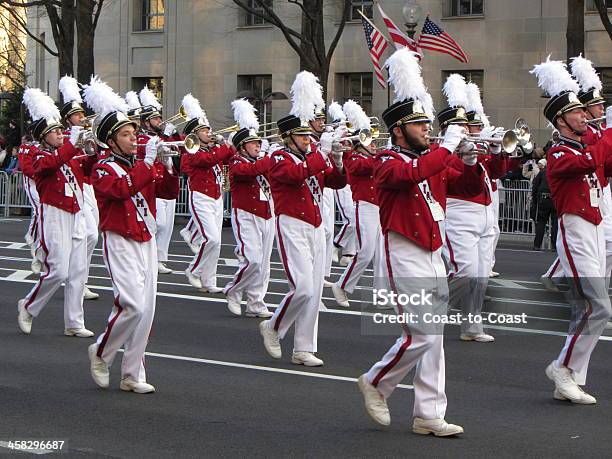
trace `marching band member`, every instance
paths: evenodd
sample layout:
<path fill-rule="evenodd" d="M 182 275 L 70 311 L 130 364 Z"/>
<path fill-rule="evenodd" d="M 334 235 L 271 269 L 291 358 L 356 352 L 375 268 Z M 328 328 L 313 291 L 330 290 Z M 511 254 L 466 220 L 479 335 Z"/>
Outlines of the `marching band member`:
<path fill-rule="evenodd" d="M 422 319 L 425 312 L 445 315 L 448 291 L 444 264 L 442 258 L 444 208 L 447 184 L 459 182 L 475 193 L 482 187 L 478 168 L 466 165 L 462 172 L 446 163 L 465 137 L 465 128 L 455 125 L 448 126 L 440 146 L 429 150 L 429 135 L 433 104 L 423 82 L 417 59 L 407 47 L 395 52 L 388 60 L 389 80 L 394 86 L 397 101 L 383 112 L 382 117 L 390 132 L 393 146 L 377 154 L 374 178 L 376 183 L 388 276 L 392 290 L 398 295 L 420 291 L 426 285 L 431 286 L 432 305 L 396 304 L 398 314 L 414 313 Z M 445 367 L 442 328 L 427 326 L 418 320 L 413 324 L 402 324 L 402 335 L 382 359 L 358 379 L 367 412 L 378 424 L 389 425 L 391 420 L 386 400 L 411 369 L 415 367 L 414 386 L 414 412 L 413 433 L 449 436 L 463 433 L 463 427 L 446 422 Z M 472 155 L 465 155 L 463 161 L 474 165 L 476 160 Z"/>
<path fill-rule="evenodd" d="M 141 127 L 143 132 L 139 134 L 138 139 L 139 144 L 145 145 L 151 137 L 158 136 L 165 141 L 175 141 L 180 139 L 175 127 L 172 123 L 163 123 L 161 113 L 161 105 L 153 92 L 146 85 L 139 93 L 140 100 L 142 104 Z M 172 199 L 156 198 L 156 208 L 157 212 L 156 216 L 157 230 L 156 237 L 158 261 L 158 274 L 169 274 L 174 271 L 166 266 L 168 262 L 168 251 L 174 225 L 174 221 L 176 204 L 176 199 Z M 142 155 L 144 152 L 144 147 L 139 151 Z"/>
<path fill-rule="evenodd" d="M 87 120 L 85 114 L 85 110 L 82 106 L 82 101 L 79 84 L 73 77 L 65 76 L 59 80 L 59 90 L 62 95 L 62 99 L 64 103 L 60 111 L 62 119 L 68 129 L 64 134 L 64 142 L 68 142 L 69 131 L 74 126 L 84 126 Z M 84 202 L 83 211 L 85 219 L 86 228 L 87 250 L 87 266 L 86 270 L 88 275 L 94 250 L 98 242 L 98 236 L 99 216 L 97 204 L 93 189 L 89 175 L 84 175 L 83 180 L 83 192 Z M 84 295 L 84 299 L 89 300 L 94 300 L 99 298 L 99 294 L 91 291 L 85 284 Z M 84 150 L 79 153 L 84 154 Z"/>
<path fill-rule="evenodd" d="M 241 129 L 236 132 L 232 138 L 232 142 L 238 153 L 229 160 L 229 177 L 231 188 L 232 213 L 231 218 L 234 235 L 241 255 L 237 272 L 224 289 L 229 311 L 238 316 L 242 315 L 241 304 L 243 293 L 247 296 L 246 311 L 245 316 L 250 317 L 270 318 L 273 314 L 268 311 L 264 301 L 270 276 L 270 260 L 274 239 L 274 222 L 270 186 L 266 176 L 273 163 L 271 156 L 260 156 L 261 140 L 257 134 L 259 123 L 253 106 L 247 101 L 243 99 L 232 102 L 234 117 Z"/>
<path fill-rule="evenodd" d="M 188 93 L 183 99 L 183 106 L 189 119 L 184 128 L 184 135 L 196 134 L 201 142 L 200 150 L 194 154 L 182 154 L 181 159 L 181 171 L 187 174 L 190 193 L 190 208 L 192 215 L 195 219 L 202 241 L 198 251 L 185 273 L 190 284 L 204 292 L 213 293 L 220 293 L 223 289 L 216 286 L 216 270 L 221 248 L 221 233 L 223 221 L 223 205 L 221 188 L 222 178 L 221 165 L 234 155 L 234 150 L 227 144 L 212 146 L 208 146 L 214 140 L 211 136 L 210 124 L 198 100 Z"/>
<path fill-rule="evenodd" d="M 124 114 L 128 107 L 105 83 L 95 80 L 85 89 L 85 101 L 101 117 L 96 129 L 96 138 L 110 148 L 110 156 L 97 164 L 92 174 L 92 182 L 99 203 L 104 259 L 111 278 L 115 300 L 105 332 L 88 348 L 91 375 L 97 385 L 105 389 L 109 384 L 109 370 L 119 350 L 123 347 L 124 352 L 122 364 L 120 390 L 142 393 L 155 392 L 155 387 L 147 382 L 144 364 L 144 355 L 154 316 L 157 286 L 156 220 L 156 196 L 174 200 L 178 194 L 178 176 L 174 174 L 171 161 L 167 158 L 163 168 L 155 167 L 154 163 L 158 155 L 159 138 L 154 136 L 147 142 L 144 160 L 136 161 L 137 124 Z"/>
<path fill-rule="evenodd" d="M 30 137 L 30 140 L 21 144 L 18 151 L 18 158 L 19 168 L 22 172 L 23 180 L 23 186 L 31 206 L 31 217 L 29 226 L 25 236 L 26 243 L 28 244 L 32 256 L 31 269 L 34 274 L 39 274 L 42 268 L 42 255 L 39 244 L 39 217 L 40 199 L 36 187 L 33 164 L 37 144 Z"/>
<path fill-rule="evenodd" d="M 329 278 L 331 274 L 331 269 L 334 250 L 334 246 L 333 242 L 334 238 L 335 219 L 334 190 L 327 188 L 323 188 L 322 213 L 323 226 L 325 231 L 326 251 L 325 260 L 324 285 L 328 284 L 325 278 Z M 311 129 L 311 142 L 313 151 L 316 147 L 316 144 L 320 141 L 320 137 L 326 128 L 325 104 L 321 96 L 321 100 L 317 102 L 315 109 L 315 115 L 313 119 L 308 122 Z M 328 166 L 332 165 L 328 161 Z"/>
<path fill-rule="evenodd" d="M 23 333 L 30 334 L 33 318 L 38 316 L 61 284 L 65 282 L 64 295 L 64 335 L 90 338 L 94 334 L 85 328 L 83 308 L 83 293 L 87 276 L 87 249 L 84 211 L 83 177 L 96 160 L 93 155 L 81 161 L 72 158 L 78 153 L 76 146 L 82 137 L 82 127 L 71 127 L 69 142 L 64 143 L 59 111 L 49 96 L 34 87 L 25 90 L 23 102 L 27 106 L 33 121 L 31 129 L 33 137 L 41 144 L 32 153 L 34 157 L 32 165 L 37 188 L 40 198 L 40 246 L 43 253 L 43 269 L 39 279 L 27 296 L 18 302 L 18 325 Z"/>
<path fill-rule="evenodd" d="M 604 164 L 611 145 L 612 135 L 605 131 L 603 138 L 608 146 L 605 152 L 587 149 L 580 138 L 587 133 L 587 127 L 584 106 L 576 94 L 579 88 L 561 61 L 552 61 L 548 58 L 544 63 L 535 66 L 532 71 L 538 79 L 538 84 L 550 98 L 544 109 L 544 115 L 559 132 L 559 141 L 547 153 L 547 177 L 558 216 L 560 235 L 557 239 L 557 251 L 563 271 L 567 274 L 571 290 L 572 315 L 569 332 L 565 344 L 558 357 L 546 369 L 546 374 L 555 384 L 553 398 L 579 404 L 595 404 L 597 399 L 579 388 L 585 384 L 590 356 L 612 313 L 606 279 L 606 251 L 601 209 L 602 184 L 600 180 L 604 173 Z"/>
<path fill-rule="evenodd" d="M 332 285 L 332 291 L 339 306 L 350 307 L 347 294 L 353 292 L 359 280 L 369 265 L 373 261 L 375 283 L 384 277 L 385 273 L 380 252 L 382 247 L 380 243 L 382 234 L 380 223 L 378 203 L 374 181 L 374 170 L 376 150 L 376 146 L 373 142 L 365 145 L 357 141 L 353 150 L 344 162 L 347 176 L 354 203 L 357 244 L 357 252 L 337 282 Z M 343 109 L 346 113 L 352 128 L 356 134 L 362 129 L 371 130 L 371 120 L 356 102 L 349 100 L 344 104 Z"/>
<path fill-rule="evenodd" d="M 444 247 L 444 257 L 449 270 L 450 307 L 461 310 L 464 317 L 468 319 L 470 312 L 474 316 L 480 316 L 490 273 L 495 235 L 493 230 L 495 218 L 492 203 L 492 180 L 504 176 L 504 167 L 500 145 L 491 143 L 488 149 L 492 154 L 491 161 L 483 161 L 481 157 L 477 165 L 481 172 L 482 188 L 478 195 L 467 194 L 465 188 L 449 185 L 446 209 L 446 237 Z M 451 74 L 443 87 L 450 106 L 437 114 L 442 136 L 449 125 L 458 125 L 467 129 L 468 123 L 464 106 L 468 104 L 465 79 L 459 74 Z M 474 320 L 464 320 L 461 325 L 460 339 L 466 341 L 488 342 L 495 341 L 491 335 L 484 333 L 482 321 Z M 464 165 L 456 156 L 452 164 L 460 167 Z"/>
<path fill-rule="evenodd" d="M 344 187 L 346 183 L 343 171 L 341 154 L 333 154 L 333 166 L 328 165 L 327 158 L 332 152 L 334 134 L 325 131 L 320 138 L 320 148 L 312 148 L 310 120 L 314 118 L 314 112 L 318 100 L 322 98 L 322 90 L 316 77 L 305 70 L 297 75 L 291 89 L 293 107 L 290 115 L 277 121 L 279 133 L 283 139 L 284 148 L 273 153 L 274 164 L 268 174 L 273 197 L 278 247 L 290 288 L 271 319 L 260 322 L 260 329 L 267 352 L 275 359 L 281 358 L 282 354 L 279 338 L 283 339 L 291 326 L 295 323 L 292 363 L 309 366 L 322 366 L 324 361 L 315 356 L 317 349 L 318 315 L 322 292 L 326 257 L 325 233 L 322 224 L 322 191 L 325 186 L 332 188 Z"/>
<path fill-rule="evenodd" d="M 337 262 L 342 266 L 349 265 L 355 253 L 355 237 L 355 205 L 353 201 L 350 185 L 348 184 L 343 189 L 333 190 L 335 202 L 342 222 L 342 224 L 333 241 L 334 246 L 332 259 Z M 346 129 L 346 117 L 341 106 L 336 102 L 332 102 L 327 110 L 333 122 L 340 128 Z M 325 286 L 331 287 L 331 283 L 326 281 Z M 341 250 L 342 256 L 338 257 Z"/>

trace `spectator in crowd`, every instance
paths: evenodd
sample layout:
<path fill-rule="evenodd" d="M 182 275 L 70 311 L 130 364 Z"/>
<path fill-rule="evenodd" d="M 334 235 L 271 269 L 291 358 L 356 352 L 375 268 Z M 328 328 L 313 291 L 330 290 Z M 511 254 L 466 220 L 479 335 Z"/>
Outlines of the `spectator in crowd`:
<path fill-rule="evenodd" d="M 18 157 L 18 147 L 12 147 L 12 150 L 8 164 L 4 170 L 9 174 L 11 174 L 16 171 L 19 170 Z"/>
<path fill-rule="evenodd" d="M 532 183 L 532 198 L 531 202 L 530 215 L 536 224 L 533 250 L 540 251 L 544 236 L 546 225 L 550 219 L 551 244 L 554 247 L 556 243 L 557 231 L 557 214 L 554 207 L 548 182 L 546 175 L 546 159 L 540 159 L 537 164 L 539 171 Z"/>

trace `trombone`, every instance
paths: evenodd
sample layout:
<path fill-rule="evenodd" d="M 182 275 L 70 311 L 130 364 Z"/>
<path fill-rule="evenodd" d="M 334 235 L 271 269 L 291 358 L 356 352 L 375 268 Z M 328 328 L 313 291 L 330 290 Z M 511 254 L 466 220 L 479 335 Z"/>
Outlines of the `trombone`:
<path fill-rule="evenodd" d="M 216 137 L 216 136 L 224 134 L 238 131 L 240 128 L 239 124 L 234 124 L 234 125 L 214 131 L 213 131 L 209 133 L 209 137 Z"/>
<path fill-rule="evenodd" d="M 168 152 L 164 152 L 165 149 L 173 147 L 183 147 L 188 153 L 192 154 L 197 152 L 200 148 L 200 141 L 196 134 L 193 133 L 186 136 L 184 140 L 178 141 L 171 141 L 159 142 L 157 147 L 158 149 L 158 156 L 163 157 L 167 157 L 180 156 L 181 153 L 176 151 Z M 132 144 L 137 147 L 145 146 L 147 144 L 141 143 Z"/>

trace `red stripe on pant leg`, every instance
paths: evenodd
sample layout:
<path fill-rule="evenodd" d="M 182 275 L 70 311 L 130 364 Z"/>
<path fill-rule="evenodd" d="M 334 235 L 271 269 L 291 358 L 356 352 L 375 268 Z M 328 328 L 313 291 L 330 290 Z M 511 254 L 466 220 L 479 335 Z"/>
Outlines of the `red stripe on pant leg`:
<path fill-rule="evenodd" d="M 45 242 L 44 231 L 44 222 L 43 207 L 41 204 L 40 212 L 41 228 L 40 247 L 42 248 L 45 255 L 43 262 L 46 268 L 46 274 L 41 275 L 33 292 L 28 301 L 24 307 L 27 310 L 36 297 L 39 292 L 43 282 L 49 276 L 50 272 L 50 267 L 48 263 L 48 258 L 49 252 Z"/>
<path fill-rule="evenodd" d="M 289 281 L 295 290 L 295 284 L 291 275 L 288 264 L 288 261 L 284 245 L 279 223 L 280 216 L 277 216 L 276 220 L 277 234 L 281 251 L 280 249 L 281 260 L 283 264 L 287 277 Z M 279 305 L 280 311 L 275 322 L 273 329 L 277 331 L 294 295 L 292 294 L 287 296 L 286 296 L 281 305 Z"/>
<path fill-rule="evenodd" d="M 450 261 L 453 266 L 455 273 L 455 275 L 458 271 L 458 266 L 455 259 L 453 250 L 452 245 L 449 238 L 448 239 L 448 235 L 445 235 L 447 246 L 449 251 Z M 452 272 L 449 277 L 453 276 Z"/>
<path fill-rule="evenodd" d="M 577 270 L 569 249 L 569 245 L 566 238 L 564 223 L 562 217 L 559 221 L 564 249 L 572 271 L 572 276 L 576 283 L 579 295 L 582 296 L 588 305 L 588 307 L 580 321 L 575 333 L 573 335 L 567 350 L 563 365 L 567 367 L 569 366 L 570 361 L 576 341 L 582 332 L 592 311 L 592 306 L 590 302 L 586 297 L 582 288 Z"/>
<path fill-rule="evenodd" d="M 335 238 L 333 242 L 337 245 L 341 245 L 341 242 L 346 234 L 347 230 L 350 225 L 350 221 L 347 217 L 342 205 L 339 192 L 336 190 L 334 191 L 336 200 L 338 204 L 339 211 L 342 218 L 343 222 L 341 229 L 338 234 Z"/>
<path fill-rule="evenodd" d="M 244 249 L 245 245 L 241 235 L 240 226 L 237 210 L 238 209 L 234 208 L 234 213 L 237 230 L 238 238 L 241 245 L 241 254 L 246 259 L 246 263 L 238 273 L 236 276 L 232 286 L 225 292 L 226 295 L 239 284 L 245 271 L 248 267 L 250 263 L 248 259 L 244 253 Z"/>
<path fill-rule="evenodd" d="M 362 243 L 360 231 L 359 216 L 359 201 L 357 201 L 356 204 L 355 214 L 356 218 L 356 233 L 359 245 L 359 249 L 353 258 L 347 270 L 347 273 L 341 285 L 341 288 L 344 289 L 351 275 L 355 265 L 358 257 L 362 248 Z"/>
<path fill-rule="evenodd" d="M 376 387 L 380 381 L 388 372 L 392 370 L 395 365 L 399 362 L 406 350 L 410 345 L 412 341 L 412 337 L 408 333 L 405 337 L 404 341 L 400 347 L 394 358 L 384 367 L 378 372 L 372 383 L 373 386 Z"/>
<path fill-rule="evenodd" d="M 552 278 L 558 267 L 560 263 L 560 259 L 558 257 L 555 261 L 555 262 L 552 269 L 550 271 L 549 278 Z"/>
<path fill-rule="evenodd" d="M 114 300 L 114 304 L 118 310 L 114 317 L 110 320 L 108 324 L 102 340 L 97 350 L 97 356 L 101 358 L 104 348 L 107 342 L 113 327 L 116 321 L 123 310 L 123 308 L 120 304 L 120 293 Z M 110 277 L 112 282 L 114 282 L 113 277 L 110 259 L 109 260 L 108 251 L 107 240 L 105 232 L 103 232 L 103 248 L 109 272 Z"/>
<path fill-rule="evenodd" d="M 196 261 L 191 271 L 193 274 L 193 272 L 199 264 L 201 260 L 203 253 L 205 247 L 208 239 L 205 233 L 203 225 L 201 222 L 193 203 L 193 192 L 190 196 L 190 198 L 194 216 L 200 228 L 202 235 L 203 241 L 200 247 Z"/>

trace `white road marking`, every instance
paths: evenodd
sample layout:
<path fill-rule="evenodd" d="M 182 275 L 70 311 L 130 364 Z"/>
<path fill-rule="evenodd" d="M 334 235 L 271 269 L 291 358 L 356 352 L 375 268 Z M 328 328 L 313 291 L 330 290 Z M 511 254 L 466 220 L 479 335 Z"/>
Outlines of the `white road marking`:
<path fill-rule="evenodd" d="M 32 271 L 26 270 L 15 270 L 14 272 L 6 277 L 7 280 L 21 280 L 25 279 L 32 274 Z"/>

